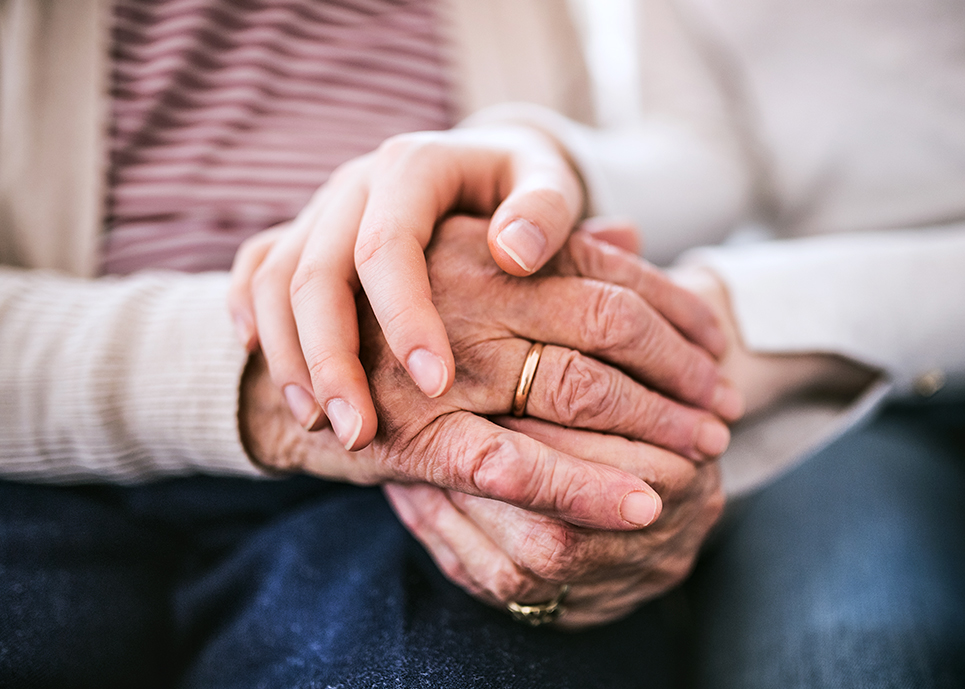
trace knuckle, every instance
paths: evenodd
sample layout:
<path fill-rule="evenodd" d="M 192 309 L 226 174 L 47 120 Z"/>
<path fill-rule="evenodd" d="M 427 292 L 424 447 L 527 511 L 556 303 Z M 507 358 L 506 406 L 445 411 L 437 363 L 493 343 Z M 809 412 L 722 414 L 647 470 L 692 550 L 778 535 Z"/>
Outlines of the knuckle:
<path fill-rule="evenodd" d="M 357 175 L 363 172 L 370 163 L 370 155 L 364 155 L 341 164 L 333 171 L 329 178 L 328 185 L 336 184 L 340 185 L 345 182 L 353 179 Z"/>
<path fill-rule="evenodd" d="M 354 260 L 357 273 L 361 276 L 366 273 L 380 278 L 388 273 L 397 273 L 400 269 L 398 263 L 406 257 L 423 253 L 424 249 L 419 243 L 417 237 L 397 218 L 384 218 L 360 227 L 354 250 Z"/>
<path fill-rule="evenodd" d="M 710 473 L 711 478 L 708 482 L 708 493 L 704 501 L 704 510 L 710 526 L 718 521 L 723 514 L 727 502 L 726 495 L 723 489 L 720 473 L 715 466 L 715 470 Z"/>
<path fill-rule="evenodd" d="M 601 503 L 597 493 L 601 488 L 599 477 L 595 474 L 575 470 L 568 465 L 564 465 L 551 450 L 534 441 L 522 452 L 508 439 L 492 439 L 476 452 L 475 465 L 471 472 L 473 484 L 481 495 L 498 499 L 528 509 L 562 515 L 586 514 L 590 506 Z"/>
<path fill-rule="evenodd" d="M 573 350 L 566 354 L 559 382 L 551 394 L 551 405 L 559 421 L 564 425 L 570 426 L 583 425 L 605 416 L 609 400 L 613 399 L 613 385 L 602 366 L 577 351 Z"/>
<path fill-rule="evenodd" d="M 712 397 L 718 378 L 717 368 L 707 355 L 693 349 L 688 345 L 689 355 L 685 357 L 678 371 L 676 379 L 676 386 L 684 400 L 695 402 L 709 402 Z"/>
<path fill-rule="evenodd" d="M 508 564 L 498 566 L 495 572 L 491 573 L 490 580 L 487 587 L 497 599 L 506 602 L 524 598 L 533 587 L 533 581 L 516 566 Z"/>
<path fill-rule="evenodd" d="M 333 371 L 339 362 L 338 356 L 329 350 L 318 347 L 313 347 L 304 352 L 305 360 L 316 395 L 324 401 L 329 394 L 329 383 L 340 378 L 337 374 L 333 375 Z"/>
<path fill-rule="evenodd" d="M 700 539 L 695 539 L 686 534 L 675 531 L 672 538 L 667 538 L 656 547 L 657 556 L 650 561 L 649 568 L 652 573 L 654 583 L 661 593 L 679 585 L 688 577 L 694 566 L 699 552 Z"/>
<path fill-rule="evenodd" d="M 250 298 L 250 283 L 241 283 L 237 277 L 233 275 L 230 280 L 226 297 L 226 302 L 230 312 L 233 316 L 242 311 L 247 311 Z"/>
<path fill-rule="evenodd" d="M 640 439 L 653 443 L 670 450 L 683 452 L 689 450 L 692 444 L 698 416 L 681 406 L 656 393 L 648 392 L 642 396 L 640 403 L 633 409 L 636 416 L 636 426 L 641 434 Z"/>
<path fill-rule="evenodd" d="M 629 291 L 622 287 L 601 284 L 589 304 L 586 318 L 582 320 L 580 336 L 594 351 L 607 352 L 624 347 L 633 340 L 641 320 L 639 312 Z"/>
<path fill-rule="evenodd" d="M 726 503 L 726 497 L 722 490 L 717 490 L 706 503 L 706 510 L 708 514 L 708 519 L 711 526 L 719 521 L 723 514 Z"/>
<path fill-rule="evenodd" d="M 649 308 L 646 317 L 636 319 L 631 337 L 639 348 L 652 351 L 661 341 L 660 335 L 662 330 L 663 320 Z M 657 352 L 658 356 L 665 357 L 667 352 Z"/>
<path fill-rule="evenodd" d="M 301 261 L 295 270 L 289 283 L 289 295 L 293 305 L 297 305 L 306 302 L 320 281 L 324 279 L 328 272 L 318 261 L 309 259 Z"/>
<path fill-rule="evenodd" d="M 437 564 L 446 578 L 455 583 L 466 587 L 472 589 L 466 566 L 460 561 L 454 558 L 446 557 L 434 552 L 434 559 Z"/>
<path fill-rule="evenodd" d="M 668 591 L 681 585 L 688 577 L 692 569 L 696 559 L 696 553 L 688 557 L 680 557 L 671 559 L 664 573 L 663 582 L 663 590 Z"/>
<path fill-rule="evenodd" d="M 396 345 L 404 348 L 408 346 L 409 341 L 418 333 L 413 327 L 414 315 L 416 311 L 416 305 L 410 303 L 404 308 L 397 302 L 392 300 L 377 315 L 385 337 L 391 346 Z M 427 326 L 417 330 L 423 334 L 428 330 Z"/>
<path fill-rule="evenodd" d="M 409 143 L 410 137 L 406 134 L 399 134 L 386 139 L 377 147 L 376 151 L 380 162 L 385 162 L 397 160 L 400 157 L 409 149 Z"/>
<path fill-rule="evenodd" d="M 586 278 L 604 280 L 620 273 L 620 266 L 615 260 L 615 256 L 608 246 L 584 232 L 575 232 L 570 238 L 567 244 L 573 272 Z"/>
<path fill-rule="evenodd" d="M 518 506 L 552 509 L 565 513 L 571 511 L 582 497 L 582 484 L 573 476 L 561 477 L 556 471 L 557 463 L 547 455 L 548 451 L 544 446 L 534 443 L 527 450 L 525 454 L 507 436 L 497 436 L 489 439 L 479 446 L 472 460 L 474 464 L 472 474 L 474 484 L 484 496 L 495 497 Z"/>
<path fill-rule="evenodd" d="M 240 262 L 248 259 L 249 255 L 257 251 L 268 241 L 263 237 L 262 233 L 257 233 L 245 239 L 238 247 L 236 253 L 235 262 L 236 266 Z"/>
<path fill-rule="evenodd" d="M 423 503 L 420 503 L 417 507 L 410 509 L 396 509 L 395 513 L 404 526 L 415 536 L 421 539 L 430 531 L 430 525 L 432 521 L 430 517 L 431 508 Z"/>
<path fill-rule="evenodd" d="M 541 520 L 532 525 L 521 535 L 520 552 L 524 553 L 523 559 L 526 567 L 541 579 L 554 582 L 567 580 L 573 568 L 575 557 L 574 536 L 571 528 L 560 522 Z"/>
<path fill-rule="evenodd" d="M 354 254 L 356 269 L 361 272 L 369 265 L 378 265 L 379 258 L 385 250 L 390 237 L 389 228 L 379 225 L 377 226 L 369 226 L 360 229 L 356 242 Z"/>
<path fill-rule="evenodd" d="M 431 156 L 439 151 L 441 145 L 430 132 L 414 132 L 395 135 L 385 140 L 377 149 L 378 155 L 381 162 L 391 165 L 410 161 L 414 158 L 426 156 Z"/>
<path fill-rule="evenodd" d="M 519 452 L 512 442 L 500 435 L 488 439 L 477 446 L 471 459 L 472 468 L 471 472 L 473 483 L 483 494 L 499 497 L 513 504 L 529 504 L 535 497 L 533 490 L 539 483 L 539 475 L 540 471 L 535 462 L 523 462 Z"/>
<path fill-rule="evenodd" d="M 285 280 L 285 276 L 281 266 L 269 255 L 252 274 L 251 283 L 253 293 L 260 293 L 273 292 L 277 285 Z"/>

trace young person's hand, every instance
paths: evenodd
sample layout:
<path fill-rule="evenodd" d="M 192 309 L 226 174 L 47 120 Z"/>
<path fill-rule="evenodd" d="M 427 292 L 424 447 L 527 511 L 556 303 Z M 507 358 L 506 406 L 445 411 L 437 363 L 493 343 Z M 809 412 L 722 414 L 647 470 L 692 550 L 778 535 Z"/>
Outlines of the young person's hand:
<path fill-rule="evenodd" d="M 522 127 L 487 127 L 405 135 L 388 140 L 378 151 L 342 166 L 285 232 L 256 236 L 242 247 L 236 260 L 229 302 L 242 341 L 250 350 L 260 344 L 272 376 L 299 422 L 308 429 L 322 428 L 326 414 L 350 450 L 365 447 L 375 435 L 378 421 L 360 360 L 355 295 L 363 288 L 393 354 L 425 394 L 436 398 L 450 389 L 457 374 L 447 332 L 433 301 L 423 252 L 439 219 L 456 210 L 492 217 L 485 240 L 497 265 L 512 276 L 529 275 L 541 268 L 562 246 L 585 209 L 584 189 L 569 161 L 554 142 L 541 133 Z M 705 307 L 689 313 L 687 300 L 668 293 L 664 303 L 653 305 L 686 336 L 712 353 L 720 352 L 724 340 Z M 341 422 L 338 409 L 362 423 L 350 432 Z"/>
<path fill-rule="evenodd" d="M 377 151 L 342 165 L 296 218 L 282 240 L 266 243 L 256 236 L 247 255 L 260 254 L 256 263 L 236 264 L 229 306 L 242 342 L 251 349 L 259 342 L 274 380 L 284 391 L 293 413 L 306 428 L 318 428 L 332 405 L 349 406 L 364 422 L 351 448 L 365 447 L 374 436 L 377 421 L 360 361 L 355 296 L 363 288 L 391 349 L 426 396 L 437 397 L 451 388 L 455 375 L 454 361 L 444 326 L 432 301 L 423 252 L 438 221 L 455 210 L 490 217 L 488 242 L 497 265 L 512 275 L 527 275 L 539 269 L 561 247 L 584 211 L 585 200 L 581 181 L 563 153 L 549 137 L 523 126 L 486 127 L 400 135 L 387 140 Z"/>
<path fill-rule="evenodd" d="M 525 355 L 533 342 L 546 343 L 525 408 L 526 415 L 556 424 L 616 434 L 662 447 L 699 463 L 722 453 L 729 439 L 726 425 L 704 408 L 720 406 L 722 417 L 733 411 L 734 392 L 718 372 L 714 358 L 671 326 L 651 303 L 686 315 L 689 332 L 717 326 L 698 300 L 635 257 L 578 232 L 559 255 L 537 275 L 526 278 L 507 276 L 493 261 L 485 245 L 486 221 L 457 217 L 441 225 L 426 255 L 433 300 L 449 331 L 459 375 L 450 391 L 434 399 L 422 394 L 393 355 L 364 297 L 359 297 L 360 352 L 382 424 L 373 444 L 362 452 L 332 452 L 332 433 L 310 434 L 297 425 L 285 407 L 281 392 L 268 378 L 263 358 L 256 354 L 242 389 L 241 427 L 248 450 L 260 465 L 283 471 L 300 471 L 357 483 L 424 482 L 468 494 L 489 497 L 573 524 L 608 530 L 634 530 L 652 522 L 661 509 L 660 498 L 640 475 L 596 461 L 587 461 L 517 431 L 496 424 L 486 418 L 510 413 Z M 337 435 L 358 435 L 361 420 L 336 407 L 331 420 L 343 426 Z"/>

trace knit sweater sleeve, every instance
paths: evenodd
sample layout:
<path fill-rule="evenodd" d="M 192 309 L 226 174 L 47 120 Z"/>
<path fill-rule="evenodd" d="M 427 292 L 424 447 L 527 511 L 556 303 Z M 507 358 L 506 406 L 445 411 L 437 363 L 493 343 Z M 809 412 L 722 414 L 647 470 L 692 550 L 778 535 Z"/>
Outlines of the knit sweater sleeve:
<path fill-rule="evenodd" d="M 462 122 L 462 126 L 520 124 L 542 131 L 558 143 L 579 170 L 587 192 L 588 210 L 591 215 L 618 216 L 632 220 L 645 236 L 647 259 L 662 265 L 670 264 L 681 252 L 694 246 L 716 243 L 726 238 L 732 228 L 746 217 L 752 194 L 750 173 L 734 142 L 719 130 L 698 128 L 688 122 L 652 117 L 628 126 L 599 128 L 580 124 L 548 109 L 528 103 L 506 103 L 481 110 Z"/>
<path fill-rule="evenodd" d="M 965 224 L 900 231 L 873 232 L 762 242 L 755 244 L 702 248 L 684 259 L 714 269 L 726 285 L 745 345 L 754 352 L 771 354 L 834 353 L 882 370 L 896 396 L 930 395 L 942 389 L 942 399 L 965 395 L 965 244 Z"/>
<path fill-rule="evenodd" d="M 201 472 L 256 476 L 261 474 L 245 455 L 238 432 L 238 390 L 247 355 L 235 340 L 225 305 L 227 275 L 218 273 L 191 275 L 156 273 L 127 278 L 84 280 L 41 271 L 0 268 L 0 474 L 7 479 L 69 483 L 104 479 L 128 483 L 163 476 Z"/>

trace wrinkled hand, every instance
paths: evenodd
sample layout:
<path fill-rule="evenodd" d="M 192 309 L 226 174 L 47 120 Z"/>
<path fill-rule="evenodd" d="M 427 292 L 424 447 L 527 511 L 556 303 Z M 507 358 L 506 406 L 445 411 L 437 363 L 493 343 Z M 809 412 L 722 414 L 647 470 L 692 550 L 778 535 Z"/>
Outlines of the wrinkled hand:
<path fill-rule="evenodd" d="M 562 246 L 586 205 L 581 181 L 561 149 L 544 134 L 526 127 L 505 125 L 408 134 L 390 138 L 376 151 L 341 166 L 296 218 L 282 240 L 266 244 L 259 236 L 243 255 L 258 260 L 236 264 L 229 306 L 242 342 L 252 351 L 259 340 L 274 381 L 284 392 L 293 413 L 306 428 L 321 428 L 323 410 L 349 449 L 365 447 L 375 435 L 377 422 L 364 371 L 358 357 L 359 339 L 354 296 L 363 287 L 391 350 L 425 394 L 437 398 L 454 383 L 455 364 L 443 322 L 433 304 L 423 253 L 437 222 L 453 210 L 490 216 L 488 240 L 495 262 L 512 275 L 528 275 L 541 267 Z M 362 421 L 360 427 L 340 425 L 341 417 L 330 408 L 333 403 Z"/>
<path fill-rule="evenodd" d="M 506 275 L 491 260 L 484 241 L 487 222 L 459 217 L 441 226 L 427 256 L 434 302 L 447 325 L 459 373 L 451 390 L 437 399 L 424 397 L 392 354 L 363 299 L 360 314 L 362 350 L 382 424 L 374 444 L 362 452 L 332 457 L 305 445 L 305 433 L 279 422 L 265 435 L 259 417 L 243 423 L 251 452 L 263 465 L 364 482 L 425 482 L 464 493 L 492 498 L 586 527 L 625 530 L 647 525 L 660 511 L 660 501 L 648 484 L 637 475 L 601 463 L 584 460 L 483 418 L 509 412 L 522 363 L 532 339 L 548 343 L 536 374 L 526 414 L 558 424 L 615 433 L 656 444 L 699 461 L 722 452 L 728 440 L 726 427 L 712 414 L 674 399 L 705 407 L 728 407 L 734 391 L 720 376 L 712 356 L 680 334 L 700 333 L 715 327 L 713 318 L 697 299 L 636 258 L 578 232 L 546 271 L 526 279 Z M 651 304 L 679 324 L 676 330 Z"/>
<path fill-rule="evenodd" d="M 402 521 L 430 552 L 439 567 L 451 580 L 484 601 L 502 609 L 509 601 L 529 603 L 553 599 L 563 583 L 571 586 L 558 626 L 575 628 L 608 622 L 627 615 L 642 603 L 678 585 L 691 570 L 702 542 L 722 511 L 724 502 L 717 463 L 694 463 L 666 451 L 612 436 L 566 429 L 530 419 L 504 421 L 510 426 L 561 451 L 595 462 L 606 463 L 645 479 L 661 496 L 664 508 L 659 518 L 645 530 L 622 532 L 590 530 L 484 498 L 469 496 L 422 484 L 385 486 L 385 493 Z"/>

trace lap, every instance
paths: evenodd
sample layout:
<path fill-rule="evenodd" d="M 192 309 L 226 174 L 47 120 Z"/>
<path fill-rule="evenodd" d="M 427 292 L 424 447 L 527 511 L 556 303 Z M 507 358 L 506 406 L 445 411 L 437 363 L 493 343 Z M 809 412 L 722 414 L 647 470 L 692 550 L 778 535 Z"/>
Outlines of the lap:
<path fill-rule="evenodd" d="M 226 595 L 219 625 L 207 636 L 183 682 L 182 687 L 307 686 L 372 687 L 635 687 L 646 674 L 655 681 L 651 686 L 666 686 L 673 639 L 664 634 L 666 610 L 660 603 L 617 625 L 580 634 L 521 627 L 505 614 L 482 605 L 445 580 L 422 549 L 400 526 L 378 490 L 346 489 L 340 494 L 290 513 L 238 550 L 215 575 Z"/>
<path fill-rule="evenodd" d="M 0 483 L 3 534 L 13 534 L 20 547 L 3 549 L 0 567 L 18 574 L 0 585 L 0 610 L 12 605 L 24 613 L 0 628 L 0 686 L 97 686 L 264 687 L 285 686 L 605 687 L 668 686 L 681 663 L 674 661 L 680 647 L 674 598 L 658 601 L 618 624 L 578 634 L 522 627 L 503 613 L 478 603 L 443 578 L 423 550 L 401 527 L 378 491 L 303 479 L 268 483 L 211 479 L 188 479 L 140 488 L 92 487 L 65 489 Z M 25 633 L 33 643 L 17 642 Z"/>
<path fill-rule="evenodd" d="M 965 562 L 965 468 L 959 408 L 942 412 L 889 412 L 872 425 L 845 438 L 744 503 L 703 557 L 688 585 L 618 623 L 579 634 L 521 627 L 502 613 L 478 603 L 447 582 L 395 519 L 379 492 L 302 478 L 275 482 L 195 478 L 138 488 L 92 487 L 62 489 L 0 482 L 0 684 L 16 686 L 109 686 L 254 687 L 258 686 L 669 687 L 682 669 L 695 668 L 699 686 L 954 686 L 962 681 Z M 689 608 L 694 624 L 693 659 L 681 660 L 681 612 Z"/>
<path fill-rule="evenodd" d="M 867 427 L 851 433 L 741 505 L 702 560 L 687 587 L 696 612 L 698 685 L 710 687 L 947 687 L 965 685 L 965 471 L 965 406 L 889 410 Z"/>
<path fill-rule="evenodd" d="M 166 592 L 172 576 L 172 540 L 121 515 L 110 501 L 89 492 L 0 483 L 0 686 L 48 687 L 99 686 L 161 686 L 165 673 L 165 656 L 170 652 Z"/>

